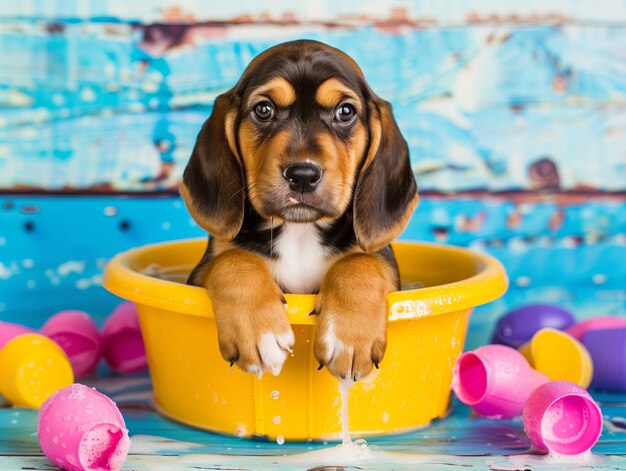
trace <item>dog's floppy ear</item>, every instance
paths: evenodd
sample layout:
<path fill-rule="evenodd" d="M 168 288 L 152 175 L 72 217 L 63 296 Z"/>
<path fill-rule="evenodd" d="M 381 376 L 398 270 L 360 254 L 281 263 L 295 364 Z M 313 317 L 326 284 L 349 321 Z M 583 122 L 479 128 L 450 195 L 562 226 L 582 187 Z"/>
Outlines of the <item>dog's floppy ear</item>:
<path fill-rule="evenodd" d="M 235 131 L 236 104 L 231 92 L 227 92 L 216 99 L 211 116 L 204 124 L 198 136 L 190 159 L 184 172 L 180 192 L 190 213 L 195 221 L 208 232 L 218 239 L 232 240 L 240 230 L 243 220 L 245 196 L 243 170 L 237 152 L 234 135 Z"/>
<path fill-rule="evenodd" d="M 370 103 L 369 114 L 370 141 L 368 151 L 358 177 L 354 195 L 354 228 L 358 244 L 366 252 L 375 252 L 387 245 L 403 231 L 418 201 L 417 187 L 410 163 L 408 145 L 403 137 L 393 116 L 390 104 L 375 96 Z"/>

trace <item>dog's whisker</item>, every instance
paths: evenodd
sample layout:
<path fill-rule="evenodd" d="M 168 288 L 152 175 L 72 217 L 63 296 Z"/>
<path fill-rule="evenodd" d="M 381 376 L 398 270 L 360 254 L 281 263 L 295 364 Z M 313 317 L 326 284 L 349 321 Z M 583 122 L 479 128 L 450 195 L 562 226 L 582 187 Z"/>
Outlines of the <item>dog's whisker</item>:
<path fill-rule="evenodd" d="M 270 219 L 271 223 L 270 228 L 270 258 L 273 258 L 273 231 L 274 217 L 271 217 Z M 286 305 L 286 300 L 285 303 Z"/>
<path fill-rule="evenodd" d="M 225 186 L 224 191 L 228 191 L 233 184 L 237 184 L 240 183 L 236 180 L 232 180 L 227 184 Z M 246 184 L 244 184 L 243 187 L 238 190 L 237 191 L 233 196 L 237 195 L 238 192 L 246 188 Z"/>
<path fill-rule="evenodd" d="M 232 184 L 237 183 L 238 183 L 238 180 L 237 179 L 233 179 L 225 185 L 225 190 L 227 190 Z"/>
<path fill-rule="evenodd" d="M 231 199 L 232 199 L 237 196 L 240 192 L 248 190 L 247 191 L 249 192 L 256 187 L 255 183 L 247 183 L 242 185 L 231 197 Z"/>
<path fill-rule="evenodd" d="M 247 185 L 244 185 L 234 193 L 231 197 L 231 199 L 235 198 L 239 193 L 246 190 L 247 189 Z"/>

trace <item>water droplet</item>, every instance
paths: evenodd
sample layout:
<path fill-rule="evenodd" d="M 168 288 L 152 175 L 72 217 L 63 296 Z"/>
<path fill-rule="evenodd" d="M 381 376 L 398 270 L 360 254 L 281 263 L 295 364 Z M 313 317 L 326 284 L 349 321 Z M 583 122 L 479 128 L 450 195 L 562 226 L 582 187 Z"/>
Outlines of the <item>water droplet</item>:
<path fill-rule="evenodd" d="M 278 445 L 283 445 L 285 442 L 285 440 L 283 436 L 281 435 L 277 437 L 276 441 Z"/>
<path fill-rule="evenodd" d="M 273 423 L 276 424 L 280 424 L 281 420 L 281 417 L 279 416 L 274 416 L 273 419 Z"/>
<path fill-rule="evenodd" d="M 271 392 L 271 395 L 272 399 L 278 399 L 280 395 L 279 391 L 275 390 Z"/>

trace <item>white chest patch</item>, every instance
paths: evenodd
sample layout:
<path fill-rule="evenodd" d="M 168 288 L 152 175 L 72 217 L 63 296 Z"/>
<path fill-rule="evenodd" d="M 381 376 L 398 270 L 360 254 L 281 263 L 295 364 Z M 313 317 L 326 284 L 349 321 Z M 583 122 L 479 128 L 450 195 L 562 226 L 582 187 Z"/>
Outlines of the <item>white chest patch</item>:
<path fill-rule="evenodd" d="M 274 242 L 274 251 L 279 257 L 270 264 L 273 276 L 276 281 L 286 292 L 303 294 L 308 293 L 313 293 L 318 291 L 322 280 L 332 261 L 321 243 L 317 228 L 312 224 L 300 223 L 284 223 L 279 237 Z"/>

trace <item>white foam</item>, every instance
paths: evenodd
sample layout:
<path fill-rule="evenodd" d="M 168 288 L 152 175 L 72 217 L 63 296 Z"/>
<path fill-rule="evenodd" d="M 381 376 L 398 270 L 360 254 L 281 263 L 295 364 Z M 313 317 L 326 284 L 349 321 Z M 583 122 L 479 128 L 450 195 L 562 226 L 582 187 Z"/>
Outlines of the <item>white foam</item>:
<path fill-rule="evenodd" d="M 465 456 L 461 459 L 452 455 L 386 452 L 375 446 L 369 446 L 362 440 L 302 453 L 288 455 L 282 454 L 266 455 L 186 454 L 203 445 L 144 435 L 134 435 L 132 439 L 131 454 L 126 464 L 129 469 L 133 467 L 138 454 L 149 455 L 164 451 L 179 452 L 182 456 L 156 456 L 149 464 L 151 470 L 157 471 L 197 466 L 204 467 L 209 463 L 216 468 L 225 467 L 253 469 L 283 470 L 287 468 L 305 469 L 326 466 L 362 467 L 368 469 L 418 469 L 419 465 L 432 469 L 454 469 L 461 464 L 479 468 L 506 470 L 532 469 L 535 471 L 560 469 L 566 471 L 584 466 L 609 465 L 614 458 L 587 453 L 583 455 L 569 456 L 540 455 L 527 453 L 507 456 Z M 143 456 L 141 461 L 136 464 L 146 466 L 148 457 Z M 436 465 L 446 465 L 441 468 Z"/>

